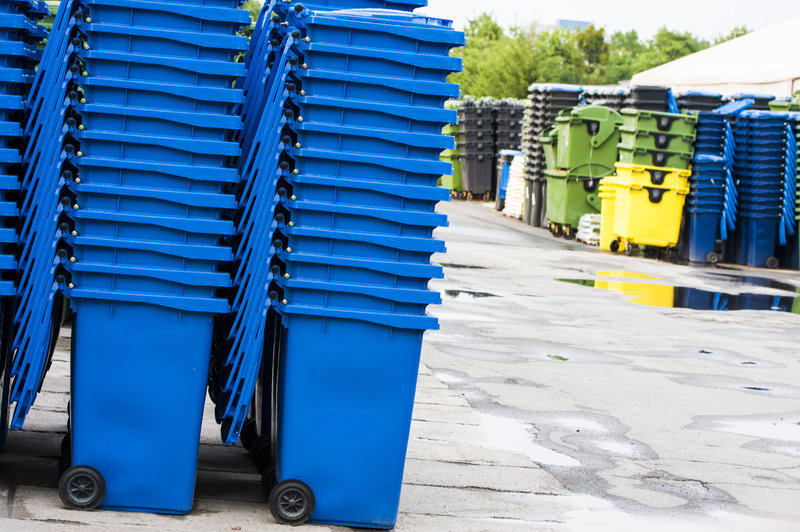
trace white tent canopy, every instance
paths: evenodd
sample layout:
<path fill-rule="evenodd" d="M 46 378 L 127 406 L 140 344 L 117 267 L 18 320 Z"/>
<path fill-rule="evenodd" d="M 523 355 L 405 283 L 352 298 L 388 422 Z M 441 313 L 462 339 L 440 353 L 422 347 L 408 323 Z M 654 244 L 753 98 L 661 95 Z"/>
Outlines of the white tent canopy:
<path fill-rule="evenodd" d="M 633 76 L 631 85 L 650 85 L 671 87 L 675 90 L 701 90 L 729 94 L 742 92 L 771 94 L 777 96 L 789 96 L 800 89 L 800 18 L 794 18 L 690 55 Z"/>

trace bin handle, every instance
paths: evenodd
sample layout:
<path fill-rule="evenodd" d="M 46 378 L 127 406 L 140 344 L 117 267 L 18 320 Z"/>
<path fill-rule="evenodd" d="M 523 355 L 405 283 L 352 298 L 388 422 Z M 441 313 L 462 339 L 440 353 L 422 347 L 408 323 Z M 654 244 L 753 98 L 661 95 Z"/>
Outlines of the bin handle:
<path fill-rule="evenodd" d="M 392 301 L 414 304 L 441 304 L 441 295 L 437 292 L 419 289 L 405 289 L 347 283 L 301 279 L 290 279 L 288 280 L 279 280 L 279 284 L 292 288 L 336 292 L 355 293 Z"/>
<path fill-rule="evenodd" d="M 127 292 L 111 290 L 84 288 L 65 288 L 61 289 L 69 298 L 97 299 L 111 301 L 141 303 L 164 307 L 189 312 L 220 314 L 228 313 L 230 309 L 227 300 L 214 298 L 192 297 L 136 292 Z"/>
<path fill-rule="evenodd" d="M 278 250 L 276 254 L 282 261 L 289 262 L 349 267 L 395 275 L 401 275 L 409 277 L 425 279 L 425 278 L 440 279 L 444 277 L 442 266 L 422 263 L 412 263 L 336 256 L 313 253 L 297 252 L 287 253 L 283 250 Z"/>
<path fill-rule="evenodd" d="M 594 179 L 600 179 L 614 173 L 615 169 L 614 167 L 610 167 L 597 163 L 591 162 L 587 162 L 587 163 L 573 167 L 568 170 L 569 173 L 572 174 L 578 173 L 580 169 L 588 167 L 588 168 L 597 167 L 602 169 L 603 171 L 602 175 L 591 176 Z"/>
<path fill-rule="evenodd" d="M 593 148 L 597 148 L 604 144 L 610 137 L 616 133 L 623 122 L 622 116 L 615 111 L 606 107 L 597 105 L 588 105 L 590 106 L 580 107 L 572 111 L 571 116 L 583 120 L 599 122 L 598 132 L 591 137 L 591 144 Z"/>
<path fill-rule="evenodd" d="M 408 329 L 421 331 L 428 330 L 439 330 L 438 319 L 434 317 L 426 316 L 380 313 L 338 309 L 313 306 L 290 305 L 279 305 L 283 312 L 289 314 L 336 318 L 363 321 L 400 329 Z"/>

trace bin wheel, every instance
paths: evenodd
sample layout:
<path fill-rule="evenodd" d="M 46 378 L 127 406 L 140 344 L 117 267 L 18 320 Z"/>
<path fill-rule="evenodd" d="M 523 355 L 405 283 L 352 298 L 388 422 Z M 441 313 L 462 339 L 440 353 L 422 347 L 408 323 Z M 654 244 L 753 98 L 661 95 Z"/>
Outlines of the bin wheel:
<path fill-rule="evenodd" d="M 91 466 L 79 465 L 68 468 L 65 473 L 60 477 L 58 490 L 61 500 L 69 509 L 91 510 L 97 508 L 104 497 L 105 491 L 105 482 L 101 474 Z"/>
<path fill-rule="evenodd" d="M 551 224 L 550 226 L 550 230 L 553 236 L 555 237 L 559 237 L 563 235 L 564 231 L 562 226 L 558 224 Z"/>
<path fill-rule="evenodd" d="M 265 469 L 261 475 L 261 482 L 262 488 L 267 499 L 269 499 L 271 493 L 273 489 L 277 484 L 276 473 L 274 466 L 270 466 Z"/>
<path fill-rule="evenodd" d="M 780 263 L 778 258 L 773 256 L 767 259 L 766 263 L 766 267 L 770 269 L 776 269 L 779 267 Z"/>
<path fill-rule="evenodd" d="M 277 484 L 270 493 L 269 502 L 269 509 L 275 520 L 282 524 L 299 525 L 307 521 L 313 512 L 315 504 L 313 492 L 305 483 L 297 480 L 286 480 Z"/>
<path fill-rule="evenodd" d="M 713 265 L 714 265 L 718 264 L 721 260 L 721 255 L 718 253 L 714 251 L 707 253 L 706 259 L 707 263 Z"/>
<path fill-rule="evenodd" d="M 257 431 L 257 425 L 255 419 L 247 419 L 243 425 L 240 434 L 240 442 L 245 449 L 249 451 L 253 448 L 253 444 L 258 436 Z"/>
<path fill-rule="evenodd" d="M 563 235 L 565 239 L 570 240 L 574 240 L 576 237 L 576 232 L 573 231 L 572 228 L 565 226 L 563 229 Z"/>
<path fill-rule="evenodd" d="M 610 243 L 610 250 L 615 253 L 619 251 L 621 243 L 618 239 L 614 240 Z"/>
<path fill-rule="evenodd" d="M 634 255 L 639 251 L 638 247 L 639 246 L 629 242 L 626 247 L 625 250 L 625 254 L 628 256 L 632 256 Z"/>

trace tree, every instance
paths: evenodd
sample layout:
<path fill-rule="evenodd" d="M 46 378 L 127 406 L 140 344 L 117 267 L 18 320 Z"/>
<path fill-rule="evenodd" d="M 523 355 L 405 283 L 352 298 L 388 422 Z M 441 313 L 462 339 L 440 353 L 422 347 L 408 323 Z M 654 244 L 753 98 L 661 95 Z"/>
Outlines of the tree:
<path fill-rule="evenodd" d="M 716 37 L 714 41 L 714 45 L 720 44 L 727 41 L 743 36 L 751 32 L 751 30 L 744 25 L 734 27 L 728 34 L 722 34 Z"/>
<path fill-rule="evenodd" d="M 663 26 L 647 44 L 646 48 L 635 61 L 635 71 L 640 72 L 691 54 L 709 47 L 709 42 L 699 39 L 687 32 L 681 33 L 671 31 Z"/>
<path fill-rule="evenodd" d="M 484 12 L 474 19 L 470 19 L 465 30 L 465 35 L 468 41 L 473 40 L 477 40 L 476 45 L 483 45 L 500 40 L 505 37 L 503 29 L 494 19 L 491 14 Z"/>
<path fill-rule="evenodd" d="M 587 65 L 601 65 L 606 64 L 608 60 L 609 48 L 605 38 L 605 28 L 597 29 L 592 25 L 576 33 L 576 41 L 579 48 L 583 53 L 586 59 Z"/>
<path fill-rule="evenodd" d="M 634 30 L 626 32 L 616 32 L 611 36 L 609 46 L 609 58 L 607 64 L 601 68 L 598 78 L 604 83 L 608 83 L 612 84 L 629 79 L 636 73 L 635 65 L 637 58 L 645 49 L 645 45 L 640 41 L 637 32 Z"/>

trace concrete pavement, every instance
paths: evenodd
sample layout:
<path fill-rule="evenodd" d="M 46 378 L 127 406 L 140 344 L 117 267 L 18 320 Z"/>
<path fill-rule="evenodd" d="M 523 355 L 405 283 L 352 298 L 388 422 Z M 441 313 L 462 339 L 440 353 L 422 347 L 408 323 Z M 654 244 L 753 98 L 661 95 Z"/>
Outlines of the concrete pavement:
<path fill-rule="evenodd" d="M 647 288 L 663 303 L 674 286 L 719 292 L 768 294 L 789 302 L 800 281 L 798 273 L 739 269 L 699 269 L 610 254 L 554 238 L 546 232 L 503 217 L 483 204 L 459 202 L 442 206 L 452 223 L 439 234 L 448 241 L 448 253 L 434 259 L 445 265 L 445 278 L 430 285 L 444 294 L 444 304 L 430 310 L 440 318 L 441 330 L 426 334 L 397 530 L 675 530 L 800 530 L 800 315 L 769 310 L 722 312 L 648 306 L 629 301 L 633 296 L 598 286 L 620 287 L 619 280 L 658 286 Z M 203 430 L 195 507 L 191 515 L 174 517 L 116 512 L 76 512 L 63 509 L 55 489 L 58 448 L 65 429 L 68 391 L 68 340 L 65 336 L 23 433 L 12 433 L 6 452 L 0 459 L 0 530 L 282 530 L 270 517 L 255 470 L 241 447 L 221 447 L 210 406 Z M 571 279 L 594 287 L 557 280 Z"/>

